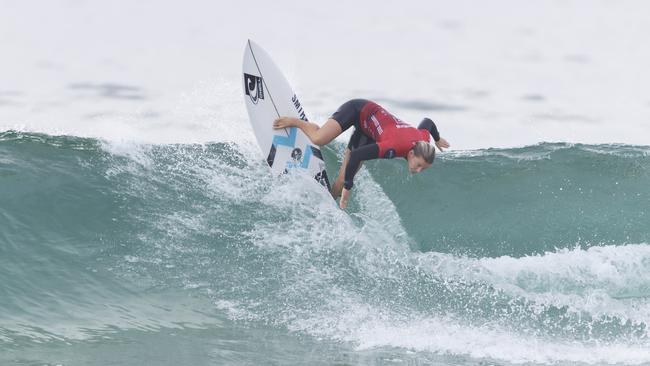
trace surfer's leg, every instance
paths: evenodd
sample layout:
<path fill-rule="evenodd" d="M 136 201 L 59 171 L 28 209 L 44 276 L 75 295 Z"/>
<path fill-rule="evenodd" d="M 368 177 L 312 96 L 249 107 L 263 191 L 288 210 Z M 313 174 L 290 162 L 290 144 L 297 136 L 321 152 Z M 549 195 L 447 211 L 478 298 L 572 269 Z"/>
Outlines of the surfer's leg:
<path fill-rule="evenodd" d="M 317 124 L 305 121 L 301 121 L 298 126 L 309 138 L 314 144 L 322 146 L 327 144 L 333 140 L 339 135 L 343 132 L 343 131 L 339 123 L 335 120 L 330 118 L 326 122 L 321 128 Z"/>
<path fill-rule="evenodd" d="M 331 118 L 327 120 L 325 124 L 321 127 L 314 123 L 291 117 L 282 117 L 274 120 L 274 128 L 280 128 L 297 127 L 301 129 L 314 144 L 322 146 L 330 142 L 344 131 L 341 126 L 336 120 Z"/>
<path fill-rule="evenodd" d="M 359 116 L 363 107 L 368 101 L 364 99 L 353 99 L 341 105 L 337 111 L 328 119 L 322 127 L 318 126 L 317 124 L 291 117 L 280 117 L 274 121 L 274 128 L 298 127 L 303 131 L 314 144 L 322 146 L 330 142 L 344 131 L 353 126 L 357 126 L 359 122 Z"/>
<path fill-rule="evenodd" d="M 330 142 L 344 131 L 359 124 L 359 119 L 360 113 L 363 107 L 368 101 L 364 99 L 353 99 L 341 105 L 338 109 L 326 122 L 320 129 L 317 125 L 311 124 L 317 128 L 311 126 L 307 128 L 313 129 L 311 134 L 305 130 L 305 128 L 301 128 L 310 138 L 315 144 L 324 145 Z"/>

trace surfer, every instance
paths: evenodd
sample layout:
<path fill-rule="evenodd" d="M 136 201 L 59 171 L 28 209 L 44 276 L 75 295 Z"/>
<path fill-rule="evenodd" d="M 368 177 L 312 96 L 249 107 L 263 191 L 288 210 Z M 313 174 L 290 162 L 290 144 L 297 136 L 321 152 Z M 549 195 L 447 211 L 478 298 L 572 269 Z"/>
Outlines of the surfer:
<path fill-rule="evenodd" d="M 441 137 L 434 122 L 428 118 L 424 118 L 417 128 L 413 127 L 394 116 L 379 105 L 371 101 L 363 99 L 353 99 L 341 105 L 335 113 L 320 128 L 317 124 L 292 117 L 280 117 L 274 121 L 274 128 L 278 129 L 292 127 L 299 127 L 315 145 L 325 145 L 333 140 L 344 131 L 354 125 L 355 129 L 346 148 L 344 158 L 337 178 L 331 189 L 331 193 L 335 199 L 341 197 L 339 206 L 343 209 L 347 207 L 353 185 L 353 178 L 360 168 L 363 161 L 381 158 L 388 159 L 401 156 L 407 160 L 408 168 L 411 173 L 418 173 L 430 167 L 435 157 L 435 149 L 429 142 L 431 136 L 440 151 L 450 146 L 446 140 Z"/>

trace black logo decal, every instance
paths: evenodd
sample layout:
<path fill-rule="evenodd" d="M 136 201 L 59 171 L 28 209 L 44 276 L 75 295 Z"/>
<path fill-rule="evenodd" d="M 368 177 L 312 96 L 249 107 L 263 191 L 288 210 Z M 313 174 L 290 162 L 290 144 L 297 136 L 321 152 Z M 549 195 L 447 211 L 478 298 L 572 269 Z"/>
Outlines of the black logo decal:
<path fill-rule="evenodd" d="M 245 91 L 246 95 L 248 95 L 253 103 L 256 105 L 259 99 L 264 99 L 264 94 L 263 81 L 262 77 L 257 76 L 244 73 L 244 77 Z"/>
<path fill-rule="evenodd" d="M 275 157 L 277 150 L 276 146 L 273 143 L 267 157 L 267 162 L 271 168 L 272 167 L 273 167 Z"/>
<path fill-rule="evenodd" d="M 302 150 L 299 148 L 295 148 L 291 153 L 291 158 L 295 161 L 301 161 L 302 157 Z"/>
<path fill-rule="evenodd" d="M 327 187 L 328 190 L 332 190 L 331 189 L 327 174 L 325 170 L 322 170 L 322 171 L 316 174 L 314 178 L 317 181 L 322 185 L 326 187 Z"/>

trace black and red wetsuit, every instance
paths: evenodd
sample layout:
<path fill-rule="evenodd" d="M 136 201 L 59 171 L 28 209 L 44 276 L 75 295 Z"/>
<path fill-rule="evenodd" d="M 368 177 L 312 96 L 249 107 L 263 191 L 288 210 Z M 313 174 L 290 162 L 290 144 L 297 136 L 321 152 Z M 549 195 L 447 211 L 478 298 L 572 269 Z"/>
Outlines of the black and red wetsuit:
<path fill-rule="evenodd" d="M 406 157 L 417 141 L 429 142 L 429 134 L 437 141 L 441 138 L 434 122 L 427 118 L 421 122 L 417 129 L 404 122 L 391 114 L 379 105 L 371 101 L 363 99 L 353 99 L 343 104 L 331 117 L 339 123 L 344 131 L 353 126 L 355 130 L 347 146 L 351 150 L 350 157 L 345 171 L 344 188 L 351 189 L 353 185 L 353 179 L 362 161 L 380 158 Z"/>

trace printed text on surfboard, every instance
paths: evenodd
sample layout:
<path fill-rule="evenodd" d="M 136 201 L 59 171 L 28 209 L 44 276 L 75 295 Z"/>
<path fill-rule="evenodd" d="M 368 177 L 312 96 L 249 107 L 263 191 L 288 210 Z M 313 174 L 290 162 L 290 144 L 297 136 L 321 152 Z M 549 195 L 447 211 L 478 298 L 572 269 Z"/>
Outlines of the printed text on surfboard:
<path fill-rule="evenodd" d="M 307 121 L 306 115 L 299 100 L 298 101 L 298 97 L 294 94 L 292 98 L 292 101 L 299 115 L 299 118 L 303 120 Z"/>

